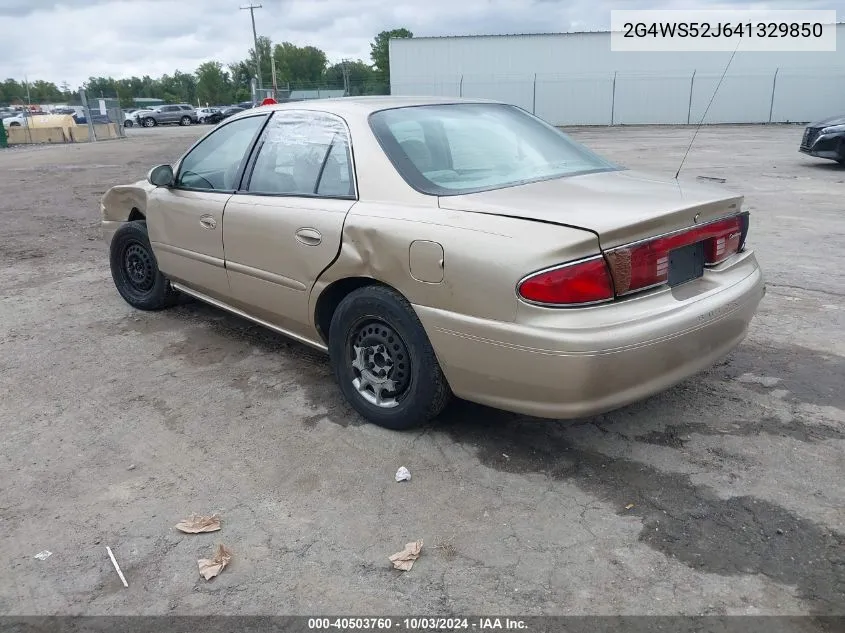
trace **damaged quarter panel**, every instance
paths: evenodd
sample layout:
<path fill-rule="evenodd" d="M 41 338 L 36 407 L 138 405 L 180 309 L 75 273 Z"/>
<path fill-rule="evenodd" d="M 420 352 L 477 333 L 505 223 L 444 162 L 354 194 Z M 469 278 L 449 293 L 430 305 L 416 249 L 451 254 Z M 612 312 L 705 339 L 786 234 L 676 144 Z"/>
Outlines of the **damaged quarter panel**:
<path fill-rule="evenodd" d="M 330 283 L 349 277 L 369 277 L 397 288 L 414 306 L 425 306 L 473 317 L 514 322 L 517 310 L 516 286 L 523 276 L 538 269 L 598 253 L 597 237 L 589 232 L 558 225 L 490 215 L 479 229 L 478 214 L 419 206 L 400 206 L 360 202 L 348 213 L 339 256 L 318 282 L 312 295 L 311 310 L 313 315 L 317 297 Z M 443 280 L 439 283 L 420 281 L 411 274 L 410 265 L 411 244 L 416 241 L 433 242 L 443 247 Z"/>

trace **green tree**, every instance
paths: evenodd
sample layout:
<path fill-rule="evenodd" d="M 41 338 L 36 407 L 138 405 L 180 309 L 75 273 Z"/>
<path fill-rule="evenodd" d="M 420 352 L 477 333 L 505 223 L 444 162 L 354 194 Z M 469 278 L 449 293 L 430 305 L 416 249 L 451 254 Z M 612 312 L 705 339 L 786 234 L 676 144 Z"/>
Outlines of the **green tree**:
<path fill-rule="evenodd" d="M 250 80 L 254 73 L 254 65 L 250 68 L 248 60 L 229 64 L 229 70 L 232 92 L 232 102 L 240 102 L 250 100 L 251 96 Z"/>
<path fill-rule="evenodd" d="M 33 103 L 45 103 L 62 101 L 62 93 L 54 83 L 38 80 L 31 83 L 30 88 L 30 98 Z"/>
<path fill-rule="evenodd" d="M 376 71 L 382 80 L 389 80 L 390 73 L 389 62 L 389 43 L 390 39 L 413 38 L 413 33 L 407 29 L 403 28 L 399 28 L 380 32 L 371 44 L 371 57 Z"/>
<path fill-rule="evenodd" d="M 337 63 L 328 67 L 325 72 L 325 82 L 328 88 L 333 89 L 338 89 L 347 87 L 350 95 L 357 95 L 368 94 L 368 88 L 372 84 L 374 77 L 374 72 L 371 66 L 360 60 Z M 348 86 L 344 82 L 344 69 L 348 77 Z"/>
<path fill-rule="evenodd" d="M 228 73 L 224 69 L 222 63 L 215 61 L 210 61 L 202 64 L 196 69 L 197 83 L 196 87 L 198 100 L 203 104 L 216 105 L 220 105 L 230 103 L 232 96 L 232 88 Z"/>
<path fill-rule="evenodd" d="M 272 43 L 269 37 L 263 36 L 259 36 L 257 39 L 260 56 L 260 76 L 264 87 L 270 87 L 272 75 L 271 67 Z M 248 60 L 243 60 L 250 72 L 250 77 L 256 76 L 256 54 L 254 48 L 250 48 Z"/>
<path fill-rule="evenodd" d="M 10 78 L 4 81 L 0 86 L 0 102 L 11 104 L 20 103 L 24 103 L 26 100 L 26 90 L 24 85 L 14 79 Z"/>
<path fill-rule="evenodd" d="M 90 77 L 83 85 L 89 99 L 100 98 L 114 98 L 117 96 L 114 83 L 114 79 L 109 77 Z"/>
<path fill-rule="evenodd" d="M 327 59 L 324 51 L 312 46 L 299 47 L 289 42 L 284 42 L 274 47 L 273 54 L 276 62 L 277 82 L 280 86 L 290 82 L 292 88 L 309 88 L 317 86 L 323 78 L 326 69 Z"/>

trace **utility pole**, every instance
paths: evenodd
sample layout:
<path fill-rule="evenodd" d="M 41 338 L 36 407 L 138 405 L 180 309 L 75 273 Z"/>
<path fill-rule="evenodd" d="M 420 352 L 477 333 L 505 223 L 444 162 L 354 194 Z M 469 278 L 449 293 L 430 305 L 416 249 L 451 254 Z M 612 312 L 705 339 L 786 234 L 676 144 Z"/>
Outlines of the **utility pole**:
<path fill-rule="evenodd" d="M 344 96 L 350 96 L 349 73 L 347 66 L 347 59 L 342 59 L 341 62 L 344 84 Z"/>
<path fill-rule="evenodd" d="M 277 99 L 277 79 L 276 72 L 275 57 L 271 55 L 271 66 L 272 78 L 273 100 Z"/>
<path fill-rule="evenodd" d="M 260 66 L 260 54 L 254 16 L 254 10 L 262 8 L 261 4 L 255 5 L 251 3 L 249 5 L 240 7 L 241 10 L 249 10 L 251 15 L 252 27 L 254 39 L 255 58 L 256 68 L 256 78 L 259 91 L 262 86 L 262 82 Z"/>

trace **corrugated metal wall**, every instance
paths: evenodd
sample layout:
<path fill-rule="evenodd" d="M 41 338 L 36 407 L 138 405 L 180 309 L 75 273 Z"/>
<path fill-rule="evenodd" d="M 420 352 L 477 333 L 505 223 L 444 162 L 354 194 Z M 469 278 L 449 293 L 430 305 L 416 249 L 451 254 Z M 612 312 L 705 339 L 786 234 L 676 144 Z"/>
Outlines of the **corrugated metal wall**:
<path fill-rule="evenodd" d="M 496 99 L 518 105 L 557 125 L 624 124 L 676 124 L 697 123 L 703 114 L 731 53 L 623 53 L 610 51 L 610 33 L 577 33 L 570 34 L 417 38 L 390 41 L 391 93 L 401 95 L 439 95 Z M 838 24 L 836 52 L 738 52 L 704 122 L 708 123 L 806 122 L 845 112 L 845 24 Z"/>

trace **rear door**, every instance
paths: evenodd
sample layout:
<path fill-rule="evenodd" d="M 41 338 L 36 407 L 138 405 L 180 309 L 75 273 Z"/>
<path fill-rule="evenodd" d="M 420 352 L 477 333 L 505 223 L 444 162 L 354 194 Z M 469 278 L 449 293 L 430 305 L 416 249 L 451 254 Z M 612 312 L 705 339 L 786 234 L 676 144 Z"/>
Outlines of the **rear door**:
<path fill-rule="evenodd" d="M 257 144 L 238 193 L 228 202 L 224 219 L 224 233 L 226 264 L 232 295 L 238 306 L 251 314 L 294 333 L 307 336 L 311 330 L 308 309 L 309 293 L 318 276 L 338 255 L 346 214 L 356 201 L 356 194 L 349 134 L 344 121 L 335 115 L 319 112 L 282 110 L 274 113 Z"/>
<path fill-rule="evenodd" d="M 178 120 L 180 113 L 180 108 L 177 106 L 163 106 L 162 109 L 162 117 L 159 123 L 172 123 Z"/>

